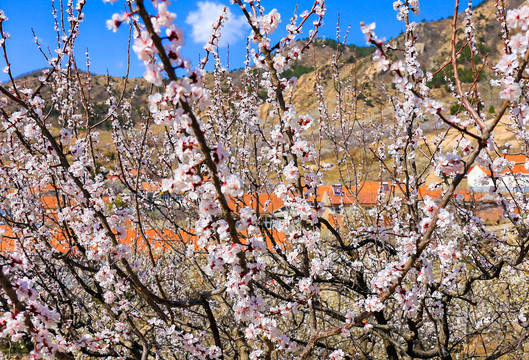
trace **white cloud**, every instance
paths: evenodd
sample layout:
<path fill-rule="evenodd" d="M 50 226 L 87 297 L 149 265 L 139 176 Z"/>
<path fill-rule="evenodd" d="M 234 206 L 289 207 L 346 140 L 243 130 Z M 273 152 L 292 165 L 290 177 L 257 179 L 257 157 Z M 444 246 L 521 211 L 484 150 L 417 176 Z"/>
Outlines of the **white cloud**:
<path fill-rule="evenodd" d="M 217 23 L 218 19 L 224 8 L 224 5 L 211 1 L 206 0 L 197 2 L 198 9 L 189 13 L 185 21 L 188 24 L 192 27 L 191 37 L 194 42 L 199 43 L 206 43 L 209 39 L 211 35 L 212 26 Z M 244 16 L 245 15 L 235 16 L 228 7 L 227 11 L 228 19 L 221 31 L 222 34 L 220 44 L 221 47 L 234 43 L 244 36 L 245 36 L 248 25 Z"/>

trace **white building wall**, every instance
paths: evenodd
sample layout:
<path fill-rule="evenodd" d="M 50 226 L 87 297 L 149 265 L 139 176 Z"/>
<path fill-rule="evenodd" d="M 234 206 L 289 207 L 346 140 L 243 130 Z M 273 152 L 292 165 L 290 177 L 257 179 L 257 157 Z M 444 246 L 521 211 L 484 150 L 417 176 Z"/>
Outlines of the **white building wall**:
<path fill-rule="evenodd" d="M 476 192 L 488 192 L 493 185 L 492 179 L 484 172 L 482 168 L 478 166 L 474 166 L 471 171 L 467 175 L 467 184 L 468 188 Z M 529 192 L 529 174 L 507 174 L 503 175 L 501 180 L 499 183 L 500 191 L 520 191 Z"/>

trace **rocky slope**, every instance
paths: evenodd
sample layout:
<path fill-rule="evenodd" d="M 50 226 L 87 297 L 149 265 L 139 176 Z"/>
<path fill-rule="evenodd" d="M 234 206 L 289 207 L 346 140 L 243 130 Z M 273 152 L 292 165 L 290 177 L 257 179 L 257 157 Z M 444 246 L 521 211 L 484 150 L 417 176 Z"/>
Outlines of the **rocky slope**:
<path fill-rule="evenodd" d="M 283 73 L 283 77 L 299 76 L 296 90 L 293 94 L 293 102 L 296 108 L 305 113 L 317 114 L 317 101 L 314 90 L 318 81 L 322 84 L 331 113 L 336 102 L 337 88 L 332 80 L 336 66 L 340 69 L 340 79 L 344 85 L 356 85 L 358 91 L 353 94 L 356 105 L 355 109 L 366 121 L 383 120 L 391 116 L 392 111 L 388 104 L 388 97 L 392 95 L 392 91 L 389 87 L 391 75 L 387 72 L 381 72 L 371 59 L 374 48 L 343 46 L 332 40 L 318 40 L 305 54 L 302 60 Z M 435 72 L 450 56 L 451 18 L 430 22 L 422 22 L 417 25 L 415 33 L 415 45 L 419 52 L 419 59 L 425 71 Z M 494 0 L 487 0 L 474 8 L 474 21 L 476 28 L 479 57 L 475 59 L 476 65 L 485 58 L 490 65 L 496 62 L 504 45 L 499 35 L 500 31 Z M 115 86 L 115 94 L 122 93 L 125 79 L 100 75 L 92 75 L 90 98 L 96 115 L 94 122 L 104 115 L 108 107 L 104 102 L 106 98 L 106 86 L 110 80 Z M 133 105 L 133 111 L 139 113 L 147 110 L 142 107 L 151 91 L 150 85 L 141 79 L 129 79 L 124 93 L 127 97 L 134 91 L 136 95 Z M 488 85 L 491 74 L 490 68 L 485 67 L 479 81 L 480 90 L 486 103 L 486 108 L 497 107 L 499 103 L 495 90 Z M 443 79 L 446 72 L 450 76 L 450 68 L 434 76 L 432 96 L 450 105 L 454 102 Z M 401 50 L 405 42 L 402 35 L 388 41 L 389 47 L 396 49 L 388 52 L 393 59 L 402 58 L 403 54 Z M 469 82 L 470 54 L 468 48 L 461 53 L 460 62 L 460 71 L 466 75 L 465 81 Z M 36 72 L 18 79 L 19 85 L 35 86 L 40 72 Z M 466 43 L 463 24 L 464 14 L 459 15 L 457 40 L 459 47 Z M 507 9 L 521 6 L 526 0 L 504 0 Z M 237 70 L 230 73 L 235 85 L 239 84 L 242 70 Z M 264 118 L 269 110 L 268 106 L 263 105 L 260 113 Z M 212 80 L 210 76 L 207 84 L 212 85 Z M 333 65 L 333 58 L 337 59 Z"/>

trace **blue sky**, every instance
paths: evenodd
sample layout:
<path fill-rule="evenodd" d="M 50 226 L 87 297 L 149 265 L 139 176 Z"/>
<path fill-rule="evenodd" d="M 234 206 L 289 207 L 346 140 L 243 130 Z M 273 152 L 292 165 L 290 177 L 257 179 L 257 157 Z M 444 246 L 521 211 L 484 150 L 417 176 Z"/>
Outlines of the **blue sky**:
<path fill-rule="evenodd" d="M 8 53 L 14 76 L 45 67 L 47 63 L 36 47 L 31 31 L 32 27 L 46 52 L 48 46 L 53 52 L 56 42 L 51 2 L 47 0 L 0 0 L 0 7 L 9 19 L 4 25 L 4 30 L 10 33 L 12 39 L 7 41 Z M 104 3 L 100 0 L 88 0 L 85 9 L 85 17 L 75 49 L 78 66 L 84 70 L 86 61 L 86 49 L 90 53 L 91 69 L 92 73 L 120 76 L 125 74 L 127 59 L 127 27 L 123 27 L 116 33 L 106 29 L 105 22 L 116 12 L 122 12 L 124 8 L 119 0 L 113 4 Z M 245 54 L 245 38 L 249 28 L 242 23 L 240 10 L 228 0 L 173 0 L 170 10 L 177 13 L 176 23 L 185 30 L 186 44 L 182 53 L 196 65 L 203 54 L 202 46 L 208 33 L 208 22 L 215 17 L 214 13 L 226 5 L 231 13 L 231 18 L 226 26 L 232 30 L 226 37 L 229 44 L 230 69 L 242 68 Z M 337 19 L 340 13 L 340 25 L 342 36 L 351 24 L 348 42 L 363 46 L 365 42 L 359 24 L 362 20 L 367 23 L 376 22 L 377 26 L 376 32 L 378 36 L 389 38 L 396 36 L 403 30 L 402 23 L 396 20 L 392 6 L 393 0 L 326 0 L 327 13 L 319 36 L 335 39 Z M 452 15 L 454 0 L 420 0 L 421 13 L 412 19 L 415 21 L 440 19 Z M 268 12 L 275 8 L 281 13 L 282 22 L 277 32 L 281 33 L 298 3 L 298 13 L 311 7 L 313 1 L 305 0 L 294 1 L 276 0 L 261 0 Z M 141 77 L 144 71 L 141 63 L 132 53 L 131 60 L 131 77 Z M 223 46 L 220 52 L 224 61 L 227 57 L 227 47 Z M 0 81 L 8 81 L 7 75 L 0 71 Z M 299 38 L 306 37 L 310 28 L 307 27 Z M 1 69 L 6 65 L 2 55 L 0 62 Z"/>

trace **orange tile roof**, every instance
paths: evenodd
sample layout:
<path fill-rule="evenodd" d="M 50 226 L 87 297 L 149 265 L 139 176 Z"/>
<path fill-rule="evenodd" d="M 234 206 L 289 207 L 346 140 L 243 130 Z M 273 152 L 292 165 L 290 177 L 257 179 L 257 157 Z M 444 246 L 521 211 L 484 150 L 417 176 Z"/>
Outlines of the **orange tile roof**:
<path fill-rule="evenodd" d="M 11 228 L 7 225 L 0 225 L 0 231 L 3 235 L 4 236 L 0 236 L 1 241 L 0 242 L 0 252 L 7 251 L 13 251 L 14 249 L 14 244 L 11 238 L 13 237 L 13 233 Z"/>
<path fill-rule="evenodd" d="M 442 197 L 443 190 L 439 189 L 428 189 L 428 186 L 420 186 L 418 190 L 419 199 L 423 199 L 427 196 L 434 200 L 440 200 Z"/>
<path fill-rule="evenodd" d="M 58 200 L 56 196 L 42 196 L 40 199 L 43 205 L 46 209 L 52 210 L 56 210 L 59 208 L 59 204 Z"/>
<path fill-rule="evenodd" d="M 509 161 L 513 161 L 516 163 L 524 163 L 528 161 L 529 160 L 526 155 L 520 154 L 507 154 L 506 156 L 505 154 L 505 159 Z"/>
<path fill-rule="evenodd" d="M 319 186 L 317 193 L 318 200 L 327 202 L 324 200 L 325 196 L 328 200 L 327 206 L 339 206 L 343 204 L 345 206 L 350 206 L 357 203 L 356 197 L 360 205 L 367 206 L 376 206 L 378 194 L 381 188 L 382 184 L 387 184 L 390 191 L 391 187 L 391 183 L 376 181 L 366 181 L 359 184 L 357 188 L 354 187 L 350 189 L 342 185 L 335 185 Z M 341 191 L 341 195 L 337 193 Z"/>
<path fill-rule="evenodd" d="M 256 212 L 260 214 L 272 214 L 279 210 L 284 206 L 284 202 L 280 199 L 273 193 L 261 193 L 258 197 L 254 194 L 245 194 L 240 198 L 236 199 L 232 198 L 229 199 L 229 205 L 232 210 L 238 212 L 241 208 L 248 207 L 252 208 Z"/>
<path fill-rule="evenodd" d="M 160 183 L 153 183 L 145 182 L 145 181 L 141 183 L 141 187 L 143 191 L 152 192 L 160 191 L 161 185 Z"/>
<path fill-rule="evenodd" d="M 330 185 L 324 185 L 317 188 L 317 196 L 318 200 L 326 202 L 327 198 L 329 202 L 325 205 L 332 206 L 338 206 L 343 204 L 345 206 L 349 206 L 355 203 L 356 201 L 350 191 L 346 187 L 342 186 L 337 190 L 341 191 L 344 195 L 337 195 L 334 190 L 334 186 Z"/>
<path fill-rule="evenodd" d="M 484 201 L 488 193 L 480 192 L 475 192 L 469 189 L 459 189 L 455 191 L 454 196 L 463 196 L 463 200 L 466 202 L 479 201 Z M 419 199 L 423 199 L 427 196 L 434 200 L 438 201 L 442 199 L 443 194 L 443 190 L 439 189 L 428 189 L 428 186 L 419 186 Z"/>
<path fill-rule="evenodd" d="M 30 187 L 31 192 L 34 193 L 45 193 L 57 190 L 57 187 L 52 185 L 53 184 L 47 184 L 43 186 L 34 186 Z"/>
<path fill-rule="evenodd" d="M 501 174 L 524 174 L 529 175 L 529 171 L 525 166 L 525 162 L 529 162 L 529 158 L 524 155 L 510 155 L 508 154 L 503 157 L 510 162 L 514 162 L 514 165 L 510 165 L 501 172 Z M 486 168 L 477 164 L 470 167 L 467 173 L 472 171 L 476 167 L 482 170 L 487 176 L 491 176 L 491 172 L 488 167 Z"/>
<path fill-rule="evenodd" d="M 57 210 L 61 207 L 65 206 L 65 203 L 62 201 L 59 202 L 58 198 L 55 196 L 42 196 L 40 199 L 42 203 L 43 206 L 48 210 L 53 210 L 51 211 Z M 108 203 L 109 199 L 109 197 L 102 197 L 102 200 L 106 203 Z"/>
<path fill-rule="evenodd" d="M 0 225 L 0 229 L 3 234 L 0 238 L 0 251 L 13 251 L 15 248 L 15 241 L 16 237 L 9 225 Z M 51 241 L 50 245 L 58 250 L 63 253 L 67 252 L 68 248 L 69 248 L 65 241 L 65 237 L 60 229 L 57 229 Z"/>
<path fill-rule="evenodd" d="M 166 250 L 170 248 L 192 244 L 196 244 L 198 238 L 192 231 L 180 230 L 175 231 L 167 229 L 147 229 L 144 231 L 145 239 L 138 229 L 126 229 L 125 238 L 118 237 L 118 241 L 124 244 L 135 245 L 137 250 L 146 250 L 150 244 L 151 249 L 157 249 Z M 4 234 L 0 238 L 0 252 L 5 251 L 13 251 L 15 248 L 15 237 L 10 226 L 6 225 L 0 225 L 0 234 Z M 274 230 L 269 230 L 265 237 L 268 249 L 273 250 L 274 246 L 273 242 L 278 246 L 285 247 L 285 234 Z M 51 245 L 62 253 L 66 253 L 70 248 L 70 244 L 67 243 L 65 234 L 58 228 L 51 241 Z M 241 243 L 245 243 L 246 232 L 240 232 L 241 236 Z M 117 235 L 116 231 L 113 232 Z M 146 243 L 147 238 L 148 244 Z"/>

